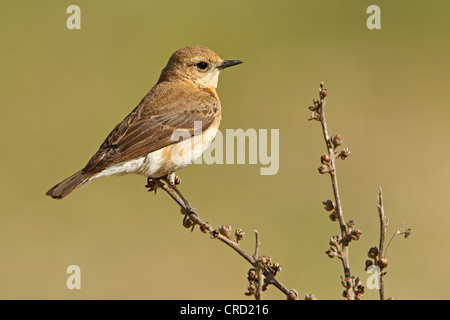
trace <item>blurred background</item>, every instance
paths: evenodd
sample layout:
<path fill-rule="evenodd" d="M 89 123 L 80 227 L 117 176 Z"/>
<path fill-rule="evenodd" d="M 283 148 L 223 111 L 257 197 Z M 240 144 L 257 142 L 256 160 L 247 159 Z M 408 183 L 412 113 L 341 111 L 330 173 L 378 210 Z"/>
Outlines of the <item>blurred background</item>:
<path fill-rule="evenodd" d="M 450 38 L 449 1 L 376 1 L 381 9 L 381 30 L 369 30 L 366 26 L 368 1 L 173 1 L 4 1 L 0 15 L 1 166 L 0 215 L 0 299 L 254 299 L 246 296 L 248 263 L 226 246 L 197 231 L 185 230 L 177 205 L 162 191 L 154 195 L 145 190 L 146 178 L 133 175 L 95 180 L 60 202 L 44 196 L 50 187 L 83 167 L 115 125 L 125 117 L 156 82 L 172 51 L 188 45 L 206 45 L 225 59 L 242 59 L 245 63 L 222 73 L 218 89 L 223 108 L 222 129 L 280 129 L 280 167 L 277 175 L 260 176 L 261 165 L 193 165 L 180 171 L 182 192 L 197 209 L 201 218 L 217 227 L 223 223 L 246 231 L 246 238 L 240 245 L 251 254 L 254 249 L 254 229 L 259 231 L 261 242 L 260 254 L 267 254 L 284 267 L 277 278 L 288 287 L 297 289 L 301 298 L 312 292 L 320 299 L 341 299 L 341 262 L 327 257 L 329 237 L 339 232 L 337 223 L 332 223 L 320 202 L 333 198 L 330 180 L 316 171 L 325 148 L 319 122 L 308 122 L 309 106 L 318 95 L 319 82 L 324 81 L 329 93 L 327 113 L 330 134 L 339 133 L 352 153 L 348 160 L 338 162 L 338 176 L 345 219 L 353 219 L 362 231 L 362 239 L 350 245 L 351 272 L 366 282 L 364 267 L 368 249 L 379 242 L 379 224 L 376 203 L 378 186 L 383 188 L 386 214 L 389 218 L 388 239 L 403 223 L 413 231 L 410 239 L 397 238 L 389 250 L 385 292 L 398 299 L 450 299 L 450 258 L 447 247 L 450 218 L 448 211 L 450 171 L 447 161 L 450 156 L 450 113 L 448 92 Z M 81 290 L 66 289 L 66 267 L 75 264 L 81 267 Z M 68 30 L 66 8 L 73 3 L 81 7 L 81 30 Z M 264 299 L 286 299 L 276 288 L 269 287 Z M 378 299 L 378 291 L 366 290 L 365 299 Z"/>

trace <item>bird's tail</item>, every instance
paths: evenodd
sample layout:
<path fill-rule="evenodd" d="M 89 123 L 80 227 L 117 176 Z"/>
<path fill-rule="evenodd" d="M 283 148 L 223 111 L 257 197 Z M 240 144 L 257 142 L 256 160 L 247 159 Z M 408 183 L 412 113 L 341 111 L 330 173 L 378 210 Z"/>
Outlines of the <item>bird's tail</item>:
<path fill-rule="evenodd" d="M 89 181 L 93 174 L 82 173 L 82 169 L 71 176 L 67 178 L 53 187 L 48 191 L 47 191 L 46 195 L 51 197 L 55 199 L 61 199 L 69 194 Z"/>

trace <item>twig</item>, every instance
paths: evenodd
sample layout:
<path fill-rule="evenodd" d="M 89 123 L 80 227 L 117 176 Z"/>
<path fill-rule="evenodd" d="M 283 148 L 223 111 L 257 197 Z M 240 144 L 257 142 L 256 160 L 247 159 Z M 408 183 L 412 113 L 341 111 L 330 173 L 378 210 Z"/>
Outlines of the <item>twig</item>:
<path fill-rule="evenodd" d="M 330 175 L 334 198 L 334 203 L 330 200 L 324 202 L 325 209 L 332 212 L 330 217 L 333 221 L 338 220 L 340 229 L 340 237 L 334 236 L 330 241 L 331 248 L 326 253 L 332 258 L 336 256 L 340 258 L 344 271 L 344 278 L 341 283 L 346 289 L 343 294 L 350 300 L 361 299 L 363 292 L 363 288 L 358 278 L 354 279 L 351 275 L 349 257 L 349 243 L 353 240 L 358 240 L 361 234 L 360 230 L 354 228 L 354 222 L 350 221 L 346 223 L 343 213 L 340 195 L 339 192 L 336 168 L 336 158 L 346 159 L 350 154 L 349 149 L 342 149 L 339 154 L 336 149 L 344 143 L 339 135 L 335 135 L 330 138 L 328 131 L 325 111 L 327 92 L 322 81 L 320 84 L 319 100 L 313 99 L 313 106 L 308 107 L 312 112 L 310 119 L 320 121 L 325 142 L 328 153 L 321 156 L 321 161 L 322 165 L 319 168 L 319 173 L 323 174 L 327 173 Z"/>
<path fill-rule="evenodd" d="M 386 249 L 385 254 L 384 252 L 384 257 L 388 256 L 387 255 L 388 250 L 390 247 L 396 236 L 400 235 L 404 235 L 405 238 L 407 238 L 409 237 L 411 233 L 411 229 L 409 228 L 408 228 L 404 231 L 402 231 L 404 224 L 403 222 L 400 227 L 394 234 L 390 240 Z"/>
<path fill-rule="evenodd" d="M 346 278 L 351 276 L 349 260 L 348 247 L 347 233 L 346 224 L 343 213 L 339 192 L 335 159 L 336 161 L 336 153 L 332 144 L 329 137 L 326 120 L 325 113 L 325 106 L 326 102 L 325 99 L 326 95 L 321 97 L 320 120 L 322 127 L 324 137 L 328 150 L 328 154 L 330 158 L 329 167 L 329 172 L 332 184 L 335 202 L 335 211 L 338 218 L 339 223 L 341 232 L 342 242 L 342 253 L 341 258 L 344 269 L 344 273 Z"/>
<path fill-rule="evenodd" d="M 354 228 L 354 222 L 350 219 L 347 223 L 344 218 L 338 186 L 336 167 L 336 158 L 344 160 L 350 155 L 350 151 L 345 148 L 338 152 L 337 148 L 343 144 L 342 138 L 338 135 L 329 136 L 325 114 L 325 110 L 327 91 L 324 87 L 323 82 L 320 82 L 319 100 L 313 99 L 313 106 L 308 106 L 312 112 L 309 120 L 313 120 L 320 121 L 326 146 L 328 153 L 321 154 L 321 161 L 322 165 L 318 168 L 321 174 L 330 174 L 333 192 L 335 201 L 328 200 L 323 202 L 324 207 L 327 211 L 331 211 L 330 218 L 333 221 L 339 221 L 340 231 L 340 235 L 330 237 L 330 249 L 326 252 L 330 258 L 338 257 L 342 262 L 344 270 L 344 278 L 340 281 L 345 288 L 343 295 L 350 300 L 358 300 L 363 298 L 364 288 L 360 280 L 351 276 L 349 258 L 349 243 L 353 240 L 358 240 L 361 235 L 361 231 Z M 374 261 L 366 260 L 366 271 L 370 267 L 378 267 L 380 300 L 384 300 L 384 276 L 386 273 L 384 270 L 388 265 L 386 257 L 387 252 L 391 244 L 397 235 L 404 234 L 406 239 L 410 234 L 411 229 L 402 230 L 403 224 L 391 239 L 385 251 L 384 245 L 388 220 L 385 218 L 382 191 L 379 187 L 377 205 L 380 222 L 380 237 L 379 248 L 375 247 L 370 248 L 368 255 Z"/>
<path fill-rule="evenodd" d="M 159 188 L 163 189 L 180 206 L 182 212 L 185 216 L 183 220 L 183 226 L 193 229 L 197 224 L 202 232 L 210 235 L 212 239 L 216 239 L 224 243 L 235 251 L 255 268 L 259 269 L 263 276 L 264 277 L 258 277 L 259 281 L 263 280 L 264 284 L 261 285 L 259 290 L 262 290 L 270 284 L 274 285 L 278 289 L 287 296 L 288 299 L 297 298 L 298 294 L 294 289 L 290 290 L 283 285 L 276 277 L 277 272 L 281 269 L 281 267 L 277 270 L 272 266 L 258 262 L 258 257 L 252 256 L 244 251 L 239 245 L 238 240 L 233 240 L 231 237 L 231 228 L 224 228 L 224 226 L 218 229 L 213 229 L 208 222 L 204 222 L 199 216 L 194 208 L 182 197 L 180 192 L 175 187 L 170 185 L 168 181 L 164 182 L 158 179 L 149 184 L 145 187 L 150 187 L 150 192 Z M 255 229 L 256 240 L 255 251 L 255 255 L 257 255 L 259 248 L 259 236 L 257 231 Z M 261 291 L 259 291 L 259 299 L 261 294 Z"/>
<path fill-rule="evenodd" d="M 385 218 L 383 203 L 382 190 L 380 186 L 378 193 L 378 202 L 377 206 L 379 215 L 380 223 L 380 237 L 379 248 L 380 256 L 383 256 L 384 246 L 385 237 L 387 225 L 386 216 Z"/>
<path fill-rule="evenodd" d="M 402 223 L 401 227 L 396 231 L 390 240 L 385 251 L 384 246 L 388 221 L 387 217 L 385 215 L 384 210 L 384 206 L 382 194 L 382 190 L 383 189 L 379 188 L 378 195 L 377 207 L 379 215 L 380 223 L 380 236 L 379 247 L 371 247 L 368 252 L 368 257 L 374 260 L 373 261 L 369 260 L 366 261 L 366 270 L 371 267 L 376 266 L 379 277 L 379 292 L 380 300 L 385 300 L 385 287 L 384 278 L 386 274 L 385 270 L 388 265 L 388 261 L 386 257 L 390 246 L 397 235 L 404 234 L 406 239 L 410 235 L 411 231 L 409 228 L 404 231 L 402 231 L 404 223 Z"/>
<path fill-rule="evenodd" d="M 255 251 L 253 257 L 255 259 L 259 258 L 258 257 L 260 243 L 259 239 L 259 235 L 256 229 L 255 232 Z"/>
<path fill-rule="evenodd" d="M 253 257 L 253 258 L 256 262 L 256 271 L 257 275 L 256 290 L 254 295 L 256 300 L 260 300 L 262 299 L 263 279 L 264 281 L 263 276 L 261 262 L 259 255 L 259 248 L 260 244 L 259 237 L 257 230 L 255 230 L 255 251 Z"/>
<path fill-rule="evenodd" d="M 382 260 L 384 256 L 384 244 L 387 225 L 386 216 L 385 218 L 384 209 L 383 203 L 382 190 L 380 186 L 378 193 L 378 202 L 377 206 L 379 215 L 380 223 L 380 233 L 379 252 L 379 256 Z M 380 271 L 379 284 L 379 290 L 380 300 L 385 300 L 384 289 L 384 274 L 381 269 Z M 379 267 L 381 264 L 381 260 L 379 264 Z"/>

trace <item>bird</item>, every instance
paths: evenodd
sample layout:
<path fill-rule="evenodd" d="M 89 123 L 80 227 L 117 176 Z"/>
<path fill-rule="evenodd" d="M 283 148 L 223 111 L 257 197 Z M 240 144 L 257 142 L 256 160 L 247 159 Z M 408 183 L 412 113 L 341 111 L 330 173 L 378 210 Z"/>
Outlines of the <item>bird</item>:
<path fill-rule="evenodd" d="M 147 176 L 148 179 L 168 177 L 172 183 L 177 171 L 193 163 L 203 152 L 213 140 L 218 130 L 221 119 L 221 103 L 216 90 L 220 73 L 225 69 L 242 63 L 242 60 L 223 60 L 212 50 L 203 46 L 188 46 L 175 51 L 170 57 L 157 82 L 134 109 L 113 129 L 87 163 L 85 167 L 51 188 L 45 194 L 55 199 L 61 199 L 92 180 L 113 175 L 136 174 Z M 181 139 L 173 137 L 175 132 L 183 132 L 186 136 Z M 201 138 L 193 143 L 197 136 L 196 124 L 201 130 Z"/>

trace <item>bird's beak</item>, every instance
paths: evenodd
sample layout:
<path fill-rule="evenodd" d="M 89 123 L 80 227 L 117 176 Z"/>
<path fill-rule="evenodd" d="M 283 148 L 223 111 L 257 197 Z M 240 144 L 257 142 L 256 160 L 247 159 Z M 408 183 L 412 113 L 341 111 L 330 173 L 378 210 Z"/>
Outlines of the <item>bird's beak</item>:
<path fill-rule="evenodd" d="M 243 63 L 243 61 L 237 60 L 224 60 L 217 68 L 221 70 L 229 67 Z"/>

